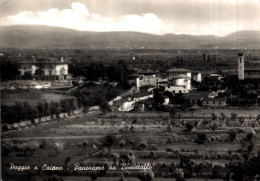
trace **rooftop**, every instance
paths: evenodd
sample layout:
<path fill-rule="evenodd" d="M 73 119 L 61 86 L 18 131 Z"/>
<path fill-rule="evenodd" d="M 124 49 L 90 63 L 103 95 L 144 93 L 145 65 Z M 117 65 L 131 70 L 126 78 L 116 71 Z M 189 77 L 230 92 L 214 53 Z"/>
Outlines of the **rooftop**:
<path fill-rule="evenodd" d="M 58 58 L 49 57 L 45 57 L 43 58 L 37 58 L 34 60 L 22 60 L 17 63 L 20 64 L 38 64 L 36 63 L 45 64 L 63 64 L 68 62 L 64 61 L 63 62 L 63 58 L 62 61 L 57 59 Z"/>
<path fill-rule="evenodd" d="M 184 68 L 173 68 L 167 71 L 168 72 L 190 72 L 192 71 Z"/>
<path fill-rule="evenodd" d="M 191 78 L 186 75 L 175 75 L 177 76 L 173 76 L 172 79 L 189 79 Z"/>

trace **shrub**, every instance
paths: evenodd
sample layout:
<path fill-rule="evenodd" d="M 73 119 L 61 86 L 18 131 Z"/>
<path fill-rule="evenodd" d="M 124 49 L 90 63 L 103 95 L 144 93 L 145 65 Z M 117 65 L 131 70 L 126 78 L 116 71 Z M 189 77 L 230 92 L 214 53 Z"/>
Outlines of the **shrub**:
<path fill-rule="evenodd" d="M 6 142 L 2 144 L 2 154 L 6 156 L 8 156 L 11 151 L 13 150 L 13 146 L 12 142 Z"/>
<path fill-rule="evenodd" d="M 155 152 L 154 151 L 150 151 L 149 154 L 149 158 L 154 158 L 155 156 Z"/>
<path fill-rule="evenodd" d="M 228 133 L 230 141 L 232 142 L 236 139 L 237 135 L 237 132 L 233 130 L 230 130 Z"/>
<path fill-rule="evenodd" d="M 211 142 L 215 142 L 216 141 L 216 137 L 215 136 L 211 136 L 210 139 Z"/>
<path fill-rule="evenodd" d="M 180 149 L 178 148 L 166 148 L 165 152 L 166 151 L 167 152 L 171 152 L 175 154 L 180 154 Z"/>
<path fill-rule="evenodd" d="M 246 140 L 249 141 L 251 141 L 253 139 L 254 135 L 253 133 L 248 133 L 246 136 Z"/>
<path fill-rule="evenodd" d="M 124 140 L 120 140 L 118 144 L 119 144 L 120 147 L 124 147 L 126 143 L 126 141 Z"/>
<path fill-rule="evenodd" d="M 29 153 L 34 154 L 32 153 L 40 147 L 40 146 L 39 142 L 35 141 L 31 141 L 27 142 L 19 144 L 16 145 L 16 150 L 19 151 L 23 151 L 26 156 L 27 151 L 28 152 L 31 152 Z"/>
<path fill-rule="evenodd" d="M 136 142 L 134 138 L 130 139 L 128 141 L 130 145 L 134 146 Z"/>
<path fill-rule="evenodd" d="M 141 181 L 150 181 L 154 178 L 154 174 L 152 170 L 142 170 L 144 171 L 140 171 L 137 176 Z"/>
<path fill-rule="evenodd" d="M 54 149 L 56 152 L 58 154 L 62 152 L 64 148 L 64 143 L 60 143 L 56 142 L 54 145 Z"/>
<path fill-rule="evenodd" d="M 194 127 L 195 126 L 191 123 L 186 123 L 185 126 L 186 129 L 184 131 L 186 132 L 190 132 Z"/>
<path fill-rule="evenodd" d="M 147 146 L 147 145 L 146 141 L 142 141 L 142 143 L 141 141 L 139 146 L 141 149 L 145 149 Z"/>
<path fill-rule="evenodd" d="M 112 146 L 117 144 L 117 140 L 118 141 L 116 136 L 114 135 L 109 135 L 105 136 L 103 144 L 105 146 Z"/>
<path fill-rule="evenodd" d="M 221 141 L 221 139 L 219 135 L 217 136 L 216 137 L 216 141 Z"/>
<path fill-rule="evenodd" d="M 204 133 L 200 133 L 197 135 L 197 140 L 195 141 L 199 144 L 204 144 L 205 143 L 207 139 L 207 135 Z"/>
<path fill-rule="evenodd" d="M 85 139 L 84 141 L 83 139 L 82 146 L 85 147 L 88 145 L 88 141 Z"/>
<path fill-rule="evenodd" d="M 149 147 L 150 151 L 151 150 L 157 151 L 158 149 L 158 145 L 156 144 L 150 144 Z"/>

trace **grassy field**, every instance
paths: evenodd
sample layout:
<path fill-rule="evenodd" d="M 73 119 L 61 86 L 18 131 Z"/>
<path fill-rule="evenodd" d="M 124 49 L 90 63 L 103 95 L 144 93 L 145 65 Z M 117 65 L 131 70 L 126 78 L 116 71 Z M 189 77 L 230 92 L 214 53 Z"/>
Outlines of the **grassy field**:
<path fill-rule="evenodd" d="M 44 92 L 41 90 L 34 90 L 30 91 L 24 90 L 12 90 L 10 91 L 1 91 L 1 105 L 14 105 L 16 101 L 17 102 L 27 102 L 32 106 L 36 106 L 40 101 L 45 100 L 49 102 L 53 101 L 57 101 L 58 102 L 63 99 L 67 99 L 76 98 L 73 96 L 60 94 Z"/>

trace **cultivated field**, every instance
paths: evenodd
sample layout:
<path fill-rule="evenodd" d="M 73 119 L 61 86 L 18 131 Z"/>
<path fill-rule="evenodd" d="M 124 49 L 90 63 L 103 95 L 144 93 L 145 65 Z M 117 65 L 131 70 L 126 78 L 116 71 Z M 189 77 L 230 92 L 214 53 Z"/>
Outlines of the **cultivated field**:
<path fill-rule="evenodd" d="M 182 169 L 186 176 L 191 177 L 188 181 L 206 180 L 212 180 L 209 178 L 222 178 L 229 170 L 227 164 L 243 161 L 243 152 L 251 142 L 255 143 L 251 155 L 260 150 L 259 137 L 259 126 L 254 126 L 252 140 L 248 140 L 248 134 L 252 132 L 252 124 L 259 123 L 254 116 L 247 122 L 247 126 L 243 126 L 239 119 L 231 120 L 230 115 L 227 114 L 227 118 L 214 120 L 208 118 L 204 121 L 195 117 L 191 118 L 184 117 L 185 113 L 181 116 L 172 117 L 167 113 L 113 113 L 103 114 L 99 112 L 93 112 L 85 115 L 55 122 L 5 134 L 2 142 L 17 145 L 33 140 L 38 142 L 40 146 L 31 153 L 24 153 L 24 149 L 12 149 L 8 156 L 2 157 L 3 173 L 9 178 L 7 175 L 19 175 L 19 172 L 10 169 L 10 163 L 17 165 L 29 165 L 32 167 L 36 165 L 40 167 L 45 164 L 66 167 L 65 171 L 42 171 L 41 177 L 47 174 L 54 173 L 58 175 L 62 175 L 64 180 L 80 180 L 80 178 L 84 178 L 84 180 L 91 180 L 92 171 L 79 171 L 73 172 L 75 162 L 81 165 L 96 164 L 118 165 L 118 169 L 114 171 L 110 170 L 106 172 L 107 177 L 98 176 L 97 181 L 110 180 L 119 180 L 122 173 L 127 180 L 137 180 L 139 170 L 134 172 L 130 170 L 125 171 L 119 170 L 123 163 L 151 164 L 155 179 L 159 181 L 170 180 L 178 174 L 178 169 Z M 202 143 L 198 143 L 198 135 L 204 133 L 207 137 Z M 185 159 L 189 160 L 184 164 L 191 164 L 192 172 L 189 171 L 187 166 L 182 165 Z M 187 123 L 196 123 L 190 131 L 187 131 Z M 236 135 L 233 140 L 230 135 L 230 130 L 236 130 Z M 64 145 L 61 150 L 57 151 L 56 143 Z M 79 178 L 64 175 L 71 174 L 85 177 L 79 177 Z M 25 181 L 28 177 L 27 172 L 23 172 Z M 231 110 L 238 115 L 240 110 Z M 213 123 L 218 126 L 213 129 Z M 20 176 L 18 180 L 23 180 Z M 246 112 L 241 113 L 245 116 Z M 206 116 L 209 117 L 210 113 Z"/>

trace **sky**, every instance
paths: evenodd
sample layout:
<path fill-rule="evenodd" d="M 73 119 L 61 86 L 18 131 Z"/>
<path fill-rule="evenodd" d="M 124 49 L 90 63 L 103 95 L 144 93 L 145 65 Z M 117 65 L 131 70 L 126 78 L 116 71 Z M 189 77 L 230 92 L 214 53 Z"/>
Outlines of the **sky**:
<path fill-rule="evenodd" d="M 21 25 L 27 24 L 32 25 L 44 25 L 68 28 L 83 31 L 134 31 L 161 35 L 170 33 L 177 34 L 208 35 L 225 36 L 234 32 L 241 31 L 249 31 L 253 30 L 260 31 L 260 0 L 77 0 L 0 0 L 0 26 Z"/>

